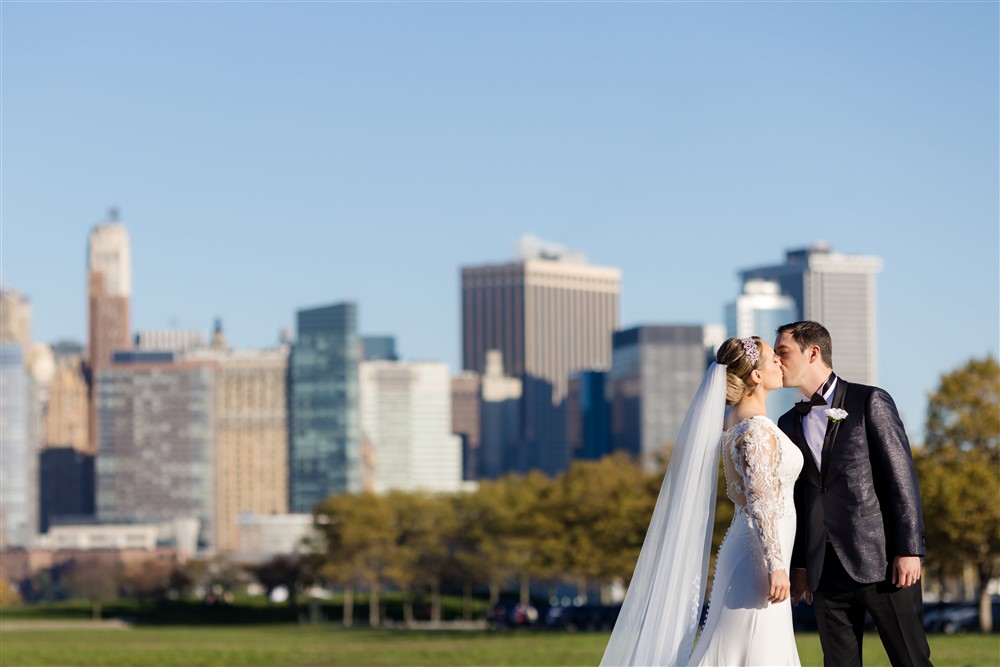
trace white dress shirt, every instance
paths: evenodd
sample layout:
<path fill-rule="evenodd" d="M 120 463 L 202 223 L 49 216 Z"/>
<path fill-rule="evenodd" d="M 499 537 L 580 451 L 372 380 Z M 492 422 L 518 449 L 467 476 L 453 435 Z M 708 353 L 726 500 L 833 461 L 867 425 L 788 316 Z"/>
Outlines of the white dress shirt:
<path fill-rule="evenodd" d="M 837 382 L 840 378 L 835 378 L 831 385 L 823 395 L 826 402 L 825 406 L 815 405 L 810 412 L 802 417 L 802 425 L 804 436 L 818 468 L 821 471 L 822 453 L 828 421 L 825 410 L 832 406 L 832 400 Z M 811 395 L 803 397 L 807 401 L 811 400 Z"/>

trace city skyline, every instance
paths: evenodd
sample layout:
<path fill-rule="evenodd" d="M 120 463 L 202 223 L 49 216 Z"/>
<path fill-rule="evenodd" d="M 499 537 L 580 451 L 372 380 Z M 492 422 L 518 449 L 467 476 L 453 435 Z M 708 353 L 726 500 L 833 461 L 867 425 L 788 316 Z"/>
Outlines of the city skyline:
<path fill-rule="evenodd" d="M 723 323 L 725 305 L 740 295 L 739 270 L 780 263 L 786 252 L 826 240 L 837 253 L 882 257 L 884 265 L 876 280 L 877 380 L 896 398 L 912 437 L 921 438 L 926 397 L 942 374 L 974 356 L 997 353 L 1000 262 L 998 258 L 997 5 L 980 3 L 821 3 L 477 4 L 4 4 L 2 10 L 2 199 L 0 242 L 3 284 L 31 298 L 35 341 L 86 340 L 86 237 L 107 207 L 120 206 L 132 247 L 131 329 L 208 329 L 219 316 L 234 348 L 272 347 L 297 310 L 349 300 L 359 304 L 359 334 L 394 334 L 401 358 L 443 361 L 460 370 L 460 267 L 510 261 L 517 237 L 530 232 L 587 254 L 590 263 L 622 270 L 621 325 Z"/>

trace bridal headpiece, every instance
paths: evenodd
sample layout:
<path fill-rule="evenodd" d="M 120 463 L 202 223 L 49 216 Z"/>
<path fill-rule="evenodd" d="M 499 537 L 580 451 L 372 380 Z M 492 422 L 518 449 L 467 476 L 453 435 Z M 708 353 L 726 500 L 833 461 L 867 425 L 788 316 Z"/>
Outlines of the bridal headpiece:
<path fill-rule="evenodd" d="M 752 337 L 740 338 L 740 340 L 748 360 L 751 364 L 752 368 L 756 366 L 759 360 L 759 351 L 755 339 Z"/>

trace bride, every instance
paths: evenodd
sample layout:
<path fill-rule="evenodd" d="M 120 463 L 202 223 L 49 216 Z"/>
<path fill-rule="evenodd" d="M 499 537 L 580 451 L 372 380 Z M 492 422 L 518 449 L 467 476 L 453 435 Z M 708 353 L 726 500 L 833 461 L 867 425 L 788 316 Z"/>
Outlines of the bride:
<path fill-rule="evenodd" d="M 627 594 L 604 655 L 601 665 L 800 665 L 792 629 L 788 569 L 796 523 L 792 489 L 804 461 L 799 450 L 766 415 L 765 398 L 770 391 L 782 387 L 781 365 L 770 346 L 757 337 L 727 340 L 720 348 L 685 418 L 673 452 Z M 698 636 L 698 626 L 705 590 L 714 516 L 719 457 L 723 455 L 727 493 L 737 511 L 719 550 L 707 621 Z M 732 405 L 727 417 L 724 405 Z"/>

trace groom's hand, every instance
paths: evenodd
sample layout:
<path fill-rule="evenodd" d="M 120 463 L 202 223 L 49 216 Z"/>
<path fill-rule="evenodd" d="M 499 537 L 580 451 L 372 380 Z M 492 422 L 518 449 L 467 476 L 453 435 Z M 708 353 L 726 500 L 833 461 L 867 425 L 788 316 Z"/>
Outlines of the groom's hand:
<path fill-rule="evenodd" d="M 921 565 L 919 556 L 897 556 L 893 562 L 893 583 L 899 588 L 905 588 L 917 583 L 919 581 L 921 573 Z"/>
<path fill-rule="evenodd" d="M 791 602 L 796 607 L 800 599 L 804 598 L 807 604 L 811 605 L 813 601 L 811 592 L 808 589 L 807 571 L 805 569 L 795 568 L 791 570 L 790 588 Z"/>

